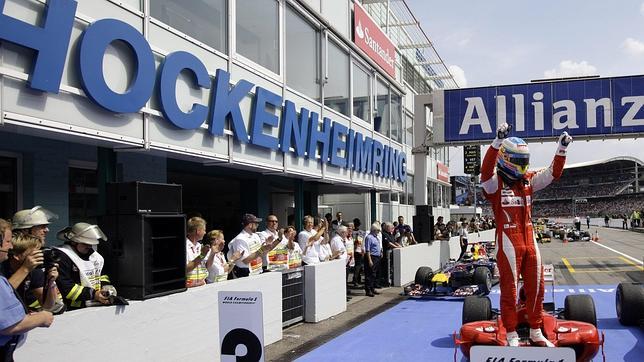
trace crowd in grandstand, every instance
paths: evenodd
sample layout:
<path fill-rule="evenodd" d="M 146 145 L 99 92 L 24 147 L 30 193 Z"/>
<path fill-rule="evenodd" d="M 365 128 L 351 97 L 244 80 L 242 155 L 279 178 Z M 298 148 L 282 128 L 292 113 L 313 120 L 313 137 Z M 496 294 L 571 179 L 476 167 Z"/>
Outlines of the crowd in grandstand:
<path fill-rule="evenodd" d="M 597 197 L 614 195 L 620 191 L 626 186 L 633 181 L 627 182 L 609 183 L 599 184 L 577 185 L 568 185 L 558 186 L 552 185 L 555 187 L 546 188 L 536 193 L 535 194 L 537 199 L 560 199 L 564 197 L 570 199 L 570 198 L 587 197 Z"/>

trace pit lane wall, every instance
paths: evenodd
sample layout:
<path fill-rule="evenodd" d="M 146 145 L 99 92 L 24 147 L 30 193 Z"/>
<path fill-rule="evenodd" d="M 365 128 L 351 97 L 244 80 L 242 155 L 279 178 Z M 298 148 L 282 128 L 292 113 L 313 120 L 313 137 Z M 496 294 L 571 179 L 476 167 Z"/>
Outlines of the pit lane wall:
<path fill-rule="evenodd" d="M 305 302 L 304 320 L 307 322 L 312 322 L 316 323 L 320 321 L 332 317 L 347 310 L 346 299 L 346 269 L 344 260 L 335 260 L 318 264 L 305 266 L 305 280 L 304 284 L 305 292 L 304 298 Z"/>
<path fill-rule="evenodd" d="M 264 343 L 268 345 L 282 339 L 282 273 L 266 273 L 255 276 L 218 283 L 190 289 L 184 292 L 142 301 L 131 301 L 128 307 L 99 307 L 64 313 L 56 318 L 50 329 L 38 328 L 30 332 L 24 345 L 18 348 L 14 355 L 16 361 L 61 361 L 68 360 L 141 361 L 220 360 L 219 339 L 218 291 L 259 291 L 263 293 Z M 343 285 L 341 292 L 346 291 Z"/>
<path fill-rule="evenodd" d="M 460 253 L 459 237 L 456 236 L 447 241 L 442 241 L 436 240 L 429 244 L 423 243 L 393 250 L 393 272 L 394 286 L 401 286 L 414 281 L 416 270 L 422 266 L 429 266 L 434 270 L 438 269 L 451 258 L 457 258 Z M 489 241 L 494 239 L 495 230 L 487 230 L 479 233 L 471 233 L 468 237 L 468 242 Z"/>

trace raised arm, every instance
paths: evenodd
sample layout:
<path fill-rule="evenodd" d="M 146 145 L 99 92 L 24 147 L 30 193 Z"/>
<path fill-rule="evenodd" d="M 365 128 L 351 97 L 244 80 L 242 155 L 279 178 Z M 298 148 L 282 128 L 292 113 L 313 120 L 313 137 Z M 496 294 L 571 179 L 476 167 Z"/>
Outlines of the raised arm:
<path fill-rule="evenodd" d="M 572 138 L 565 130 L 560 136 L 557 143 L 557 150 L 553 160 L 549 167 L 537 172 L 531 180 L 533 191 L 538 191 L 543 189 L 549 185 L 553 181 L 558 179 L 562 174 L 565 163 L 567 147 L 572 142 Z"/>
<path fill-rule="evenodd" d="M 504 123 L 498 126 L 496 137 L 487 151 L 484 157 L 481 167 L 481 184 L 486 194 L 492 194 L 498 190 L 498 177 L 494 171 L 499 148 L 500 148 L 504 139 L 508 137 L 508 135 L 511 130 L 511 126 L 506 123 Z"/>

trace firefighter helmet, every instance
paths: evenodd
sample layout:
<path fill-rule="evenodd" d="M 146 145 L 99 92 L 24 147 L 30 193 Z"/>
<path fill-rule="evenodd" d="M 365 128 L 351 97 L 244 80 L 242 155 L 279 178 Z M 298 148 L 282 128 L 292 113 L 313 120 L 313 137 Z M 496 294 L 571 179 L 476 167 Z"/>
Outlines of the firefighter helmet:
<path fill-rule="evenodd" d="M 15 230 L 25 229 L 29 229 L 32 227 L 40 225 L 49 225 L 52 220 L 58 219 L 57 215 L 41 206 L 35 206 L 34 208 L 30 209 L 21 210 L 15 213 L 12 219 L 12 228 Z"/>
<path fill-rule="evenodd" d="M 107 238 L 100 228 L 96 225 L 81 222 L 73 225 L 62 230 L 57 233 L 57 239 L 64 241 L 69 241 L 91 245 L 97 245 L 101 240 L 106 242 Z"/>

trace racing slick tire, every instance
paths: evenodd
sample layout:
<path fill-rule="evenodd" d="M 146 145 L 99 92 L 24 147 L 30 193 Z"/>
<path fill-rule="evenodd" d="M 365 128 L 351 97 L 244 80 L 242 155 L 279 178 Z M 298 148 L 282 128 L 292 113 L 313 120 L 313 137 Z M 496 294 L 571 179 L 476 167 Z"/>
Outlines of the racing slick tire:
<path fill-rule="evenodd" d="M 597 325 L 596 311 L 594 302 L 591 296 L 586 294 L 579 294 L 575 295 L 570 295 L 566 296 L 564 304 L 564 318 L 567 320 L 571 320 L 589 323 L 596 327 Z"/>
<path fill-rule="evenodd" d="M 474 284 L 479 285 L 481 289 L 483 295 L 488 295 L 492 287 L 492 281 L 491 274 L 489 268 L 484 266 L 480 266 L 475 269 L 473 279 Z"/>
<path fill-rule="evenodd" d="M 488 296 L 469 296 L 464 299 L 463 305 L 462 316 L 462 324 L 480 321 L 491 320 L 493 316 L 492 311 L 491 302 Z"/>
<path fill-rule="evenodd" d="M 416 273 L 415 276 L 415 283 L 418 284 L 425 286 L 429 286 L 434 275 L 434 274 L 431 268 L 427 266 L 423 266 L 418 268 Z"/>
<path fill-rule="evenodd" d="M 640 320 L 644 319 L 644 314 L 642 311 L 644 307 L 644 290 L 640 284 L 624 283 L 620 283 L 617 288 L 616 293 L 616 311 L 619 322 L 623 325 L 628 326 L 639 325 Z"/>

